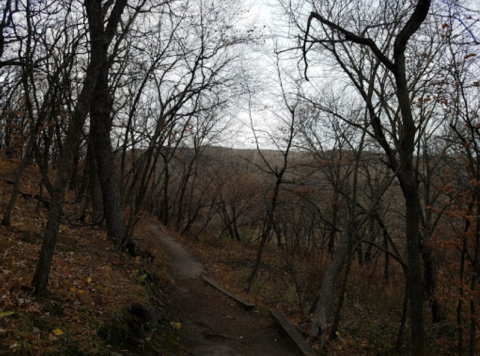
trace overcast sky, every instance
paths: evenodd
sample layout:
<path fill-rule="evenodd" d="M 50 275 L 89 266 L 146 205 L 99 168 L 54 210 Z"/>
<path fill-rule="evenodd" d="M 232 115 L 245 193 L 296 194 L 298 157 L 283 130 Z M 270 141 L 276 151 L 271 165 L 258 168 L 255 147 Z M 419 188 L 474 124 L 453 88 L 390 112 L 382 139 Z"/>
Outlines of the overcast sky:
<path fill-rule="evenodd" d="M 274 130 L 280 126 L 278 119 L 276 115 L 281 108 L 272 112 L 273 102 L 266 92 L 256 98 L 252 104 L 253 108 L 250 117 L 247 103 L 243 103 L 244 106 L 242 110 L 236 112 L 236 122 L 240 125 L 239 128 L 235 128 L 229 138 L 222 144 L 232 146 L 244 148 L 255 148 L 251 126 L 251 119 L 253 119 L 254 126 L 261 131 Z M 282 18 L 281 11 L 275 0 L 266 0 L 260 1 L 250 0 L 246 0 L 245 7 L 248 8 L 248 16 L 245 21 L 252 21 L 257 28 L 261 28 L 264 32 L 264 34 L 274 36 L 281 31 L 282 21 L 285 25 L 287 21 Z M 273 78 L 277 77 L 276 73 L 272 65 L 273 53 L 273 39 L 268 41 L 262 48 L 257 48 L 257 52 L 255 55 L 255 61 L 251 64 L 258 68 L 262 68 L 258 80 L 267 80 L 268 75 Z M 480 0 L 469 0 L 470 8 L 480 11 Z M 262 144 L 266 144 L 266 147 L 273 148 L 273 144 L 267 144 L 265 140 Z M 296 71 L 296 68 L 292 66 L 292 71 Z M 264 110 L 259 109 L 263 104 Z"/>

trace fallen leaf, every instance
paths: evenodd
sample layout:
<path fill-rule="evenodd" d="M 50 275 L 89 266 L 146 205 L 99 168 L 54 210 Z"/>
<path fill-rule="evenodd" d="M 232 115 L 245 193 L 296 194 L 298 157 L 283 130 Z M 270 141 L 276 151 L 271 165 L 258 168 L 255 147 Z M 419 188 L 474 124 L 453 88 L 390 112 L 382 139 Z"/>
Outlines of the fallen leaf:
<path fill-rule="evenodd" d="M 174 329 L 179 330 L 181 329 L 181 323 L 175 322 L 171 322 L 170 324 Z"/>
<path fill-rule="evenodd" d="M 11 312 L 12 311 L 8 312 L 0 312 L 0 318 L 15 314 L 15 312 Z"/>
<path fill-rule="evenodd" d="M 58 329 L 55 329 L 51 332 L 54 332 L 52 333 L 58 336 L 63 335 L 63 331 L 61 329 L 57 328 Z"/>

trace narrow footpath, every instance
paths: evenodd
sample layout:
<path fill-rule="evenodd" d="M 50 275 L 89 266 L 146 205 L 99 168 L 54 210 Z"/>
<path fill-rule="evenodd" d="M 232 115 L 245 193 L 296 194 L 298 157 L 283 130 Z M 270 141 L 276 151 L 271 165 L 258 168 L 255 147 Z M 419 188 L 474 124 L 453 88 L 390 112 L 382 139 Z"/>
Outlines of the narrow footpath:
<path fill-rule="evenodd" d="M 202 280 L 202 276 L 205 272 L 202 264 L 195 260 L 190 252 L 176 239 L 170 236 L 160 223 L 150 222 L 148 228 L 159 237 L 161 243 L 172 259 L 172 266 L 182 310 L 182 331 L 185 338 L 184 343 L 188 355 L 197 356 L 293 356 L 299 354 L 280 333 L 272 319 L 256 310 L 246 311 L 241 308 L 232 300 L 219 291 L 208 285 Z"/>

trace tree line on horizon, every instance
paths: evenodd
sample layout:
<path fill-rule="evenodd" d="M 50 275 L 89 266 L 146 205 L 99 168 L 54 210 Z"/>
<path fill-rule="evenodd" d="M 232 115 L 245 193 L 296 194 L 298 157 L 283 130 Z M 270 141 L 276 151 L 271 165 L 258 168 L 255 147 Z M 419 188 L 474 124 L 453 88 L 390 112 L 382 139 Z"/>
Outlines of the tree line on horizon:
<path fill-rule="evenodd" d="M 46 200 L 49 213 L 33 283 L 37 296 L 45 293 L 66 197 L 73 196 L 79 207 L 78 222 L 102 226 L 119 251 L 132 247 L 135 225 L 145 211 L 176 230 L 197 239 L 229 239 L 257 247 L 255 259 L 244 289 L 247 293 L 253 288 L 266 246 L 323 261 L 323 276 L 298 304 L 303 313 L 311 315 L 310 340 L 335 339 L 353 261 L 381 268 L 385 285 L 394 265 L 402 271 L 405 284 L 396 288 L 404 297 L 396 344 L 400 346 L 408 332 L 412 355 L 426 355 L 426 341 L 435 337 L 427 330 L 438 330 L 452 340 L 451 352 L 472 356 L 478 353 L 480 333 L 476 311 L 480 297 L 477 284 L 480 271 L 480 150 L 479 13 L 466 2 L 449 0 L 405 2 L 279 0 L 275 6 L 280 23 L 271 29 L 273 36 L 249 18 L 247 5 L 227 1 L 87 0 L 44 1 L 8 0 L 1 6 L 0 69 L 0 155 L 19 164 L 16 176 L 6 179 L 12 186 L 11 202 L 2 208 L 2 225 L 10 226 L 25 169 L 35 164 L 40 170 L 37 199 Z M 223 147 L 237 122 L 247 117 L 256 149 L 240 150 Z M 258 124 L 258 119 L 273 122 L 267 128 Z M 258 64 L 261 56 L 268 64 Z"/>

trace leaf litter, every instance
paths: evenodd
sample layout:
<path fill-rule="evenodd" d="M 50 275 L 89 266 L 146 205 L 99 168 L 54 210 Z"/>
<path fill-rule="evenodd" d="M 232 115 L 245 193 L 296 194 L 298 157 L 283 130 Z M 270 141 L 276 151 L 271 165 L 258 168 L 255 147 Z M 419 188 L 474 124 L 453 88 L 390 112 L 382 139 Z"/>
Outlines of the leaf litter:
<path fill-rule="evenodd" d="M 0 355 L 2 350 L 28 355 L 62 354 L 73 347 L 80 353 L 95 354 L 110 354 L 110 346 L 96 334 L 99 327 L 111 320 L 133 305 L 151 305 L 152 295 L 149 287 L 150 283 L 145 272 L 139 275 L 137 271 L 154 270 L 159 286 L 168 285 L 172 280 L 166 271 L 166 257 L 157 251 L 148 251 L 155 255 L 154 262 L 140 257 L 135 258 L 126 254 L 115 251 L 114 245 L 107 239 L 105 231 L 96 227 L 82 227 L 71 224 L 66 219 L 62 221 L 51 269 L 47 296 L 40 298 L 33 297 L 32 280 L 49 211 L 36 201 L 19 197 L 11 221 L 11 226 L 0 226 Z M 38 171 L 31 167 L 22 179 L 21 191 L 34 194 L 39 180 Z M 0 197 L 1 211 L 5 211 L 13 187 L 0 179 Z M 2 178 L 11 180 L 14 176 L 17 164 L 0 159 Z M 83 206 L 71 203 L 65 205 L 65 216 L 75 217 Z M 73 196 L 69 196 L 67 200 L 74 201 Z M 143 245 L 148 245 L 149 241 L 142 241 Z"/>

